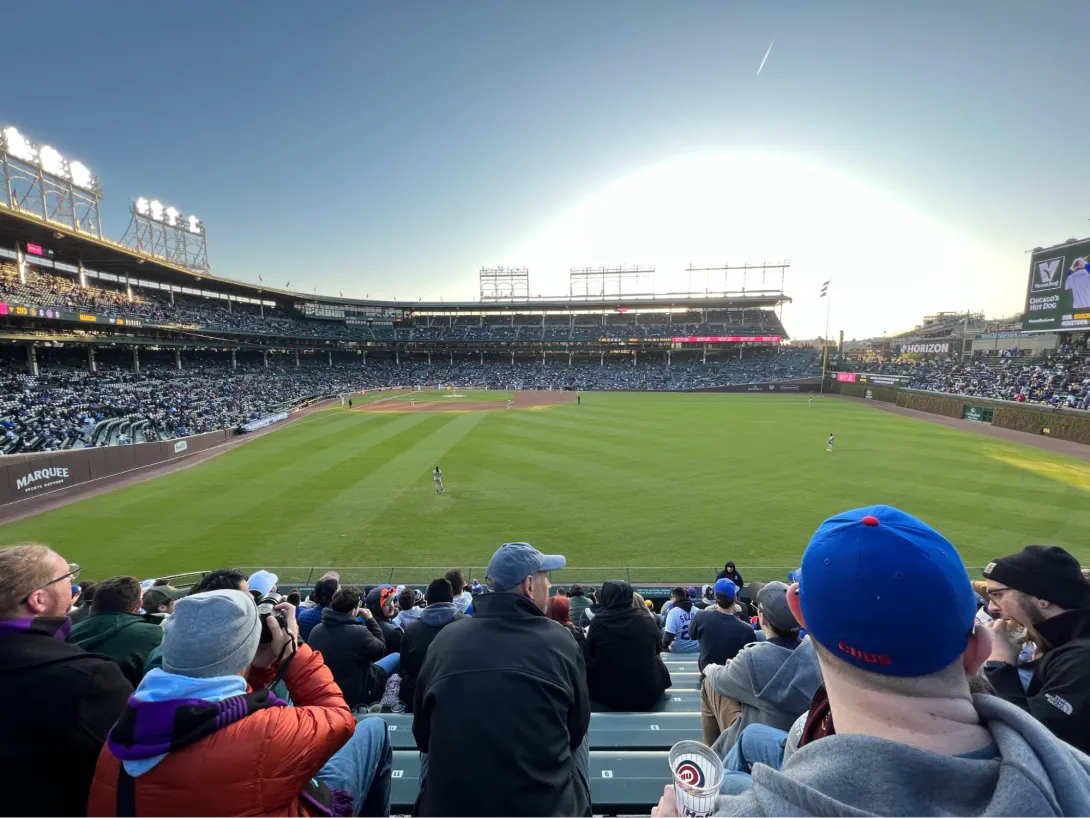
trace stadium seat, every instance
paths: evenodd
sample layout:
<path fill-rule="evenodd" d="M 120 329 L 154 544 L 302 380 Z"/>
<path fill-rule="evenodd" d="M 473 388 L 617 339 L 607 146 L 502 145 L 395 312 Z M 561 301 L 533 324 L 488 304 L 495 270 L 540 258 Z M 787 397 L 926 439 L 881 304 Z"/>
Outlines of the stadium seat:
<path fill-rule="evenodd" d="M 664 786 L 670 782 L 668 752 L 602 752 L 592 751 L 590 755 L 590 781 L 593 809 L 596 814 L 647 813 L 658 801 Z M 420 757 L 417 751 L 398 750 L 393 753 L 392 778 L 392 812 L 407 813 L 412 807 L 419 791 Z"/>
<path fill-rule="evenodd" d="M 695 689 L 676 689 L 670 688 L 664 695 L 648 712 L 653 713 L 684 713 L 699 712 L 701 705 L 700 691 Z M 593 713 L 625 712 L 629 711 L 618 711 L 592 700 L 591 704 Z"/>
<path fill-rule="evenodd" d="M 701 733 L 699 705 L 696 710 L 678 713 L 592 713 L 589 731 L 589 742 L 592 750 L 624 750 L 667 749 L 677 742 L 686 739 L 699 740 Z M 381 714 L 389 725 L 391 744 L 395 750 L 417 750 L 416 743 L 412 733 L 412 714 Z M 357 719 L 361 720 L 372 716 L 358 713 Z"/>

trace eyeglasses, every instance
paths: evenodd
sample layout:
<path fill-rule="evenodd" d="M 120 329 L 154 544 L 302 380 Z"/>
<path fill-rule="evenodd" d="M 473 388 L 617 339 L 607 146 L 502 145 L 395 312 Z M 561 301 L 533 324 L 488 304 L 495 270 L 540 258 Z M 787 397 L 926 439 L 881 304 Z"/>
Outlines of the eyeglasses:
<path fill-rule="evenodd" d="M 986 592 L 987 596 L 993 601 L 997 602 L 1001 600 L 1004 594 L 1013 590 L 1012 588 L 1008 587 L 1001 588 L 989 589 Z"/>
<path fill-rule="evenodd" d="M 78 580 L 81 570 L 81 566 L 76 563 L 68 563 L 68 572 L 63 575 L 28 593 L 18 604 L 25 605 L 31 595 L 52 585 L 67 580 Z"/>

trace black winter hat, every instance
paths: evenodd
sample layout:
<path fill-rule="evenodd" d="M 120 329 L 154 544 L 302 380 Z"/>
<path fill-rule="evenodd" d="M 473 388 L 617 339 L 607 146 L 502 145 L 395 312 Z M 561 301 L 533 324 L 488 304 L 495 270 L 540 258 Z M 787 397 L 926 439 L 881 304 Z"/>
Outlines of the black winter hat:
<path fill-rule="evenodd" d="M 1090 608 L 1090 584 L 1082 574 L 1078 560 L 1063 548 L 1055 546 L 1030 545 L 1025 547 L 1022 551 L 993 561 L 983 571 L 984 577 L 1004 584 L 1011 588 L 1068 609 Z"/>
<path fill-rule="evenodd" d="M 453 589 L 449 581 L 444 578 L 437 578 L 430 583 L 425 594 L 425 598 L 428 605 L 439 603 L 449 603 L 453 602 Z"/>

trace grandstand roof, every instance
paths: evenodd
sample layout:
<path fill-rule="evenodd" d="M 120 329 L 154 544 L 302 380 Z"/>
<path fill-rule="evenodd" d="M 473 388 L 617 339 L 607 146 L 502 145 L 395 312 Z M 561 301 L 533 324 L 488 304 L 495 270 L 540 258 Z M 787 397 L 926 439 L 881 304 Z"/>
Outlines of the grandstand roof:
<path fill-rule="evenodd" d="M 665 308 L 690 307 L 697 309 L 736 307 L 772 307 L 792 300 L 781 292 L 769 290 L 708 294 L 675 293 L 671 294 L 611 296 L 593 299 L 581 297 L 530 298 L 517 301 L 399 301 L 349 298 L 301 293 L 194 272 L 167 262 L 146 257 L 127 247 L 108 240 L 102 240 L 45 222 L 28 214 L 15 212 L 0 205 L 0 244 L 12 248 L 29 242 L 41 245 L 58 261 L 74 265 L 81 259 L 86 267 L 115 275 L 153 279 L 178 286 L 214 289 L 219 292 L 250 298 L 263 294 L 283 301 L 400 309 L 419 313 L 436 312 L 480 311 L 515 312 L 576 309 L 615 310 L 622 308 Z"/>

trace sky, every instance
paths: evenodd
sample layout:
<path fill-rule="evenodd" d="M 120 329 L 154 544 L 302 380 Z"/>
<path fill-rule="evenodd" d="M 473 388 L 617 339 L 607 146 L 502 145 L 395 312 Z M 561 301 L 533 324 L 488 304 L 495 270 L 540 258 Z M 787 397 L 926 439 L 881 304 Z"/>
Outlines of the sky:
<path fill-rule="evenodd" d="M 116 240 L 126 231 L 130 201 L 153 197 L 204 220 L 212 272 L 225 277 L 353 297 L 474 300 L 481 266 L 528 266 L 532 295 L 567 295 L 571 266 L 655 264 L 657 293 L 739 287 L 736 277 L 684 273 L 685 267 L 788 261 L 784 323 L 795 338 L 837 333 L 856 339 L 909 329 L 932 312 L 974 310 L 999 317 L 1022 310 L 1030 248 L 1090 234 L 1090 214 L 1073 192 L 1090 188 L 1088 73 L 1077 42 L 1090 27 L 1087 0 L 803 1 L 500 0 L 413 2 L 355 0 L 162 3 L 41 1 L 5 7 L 9 60 L 0 100 L 0 122 L 87 165 L 102 180 L 104 232 Z M 817 298 L 823 281 L 831 280 L 829 301 Z"/>

